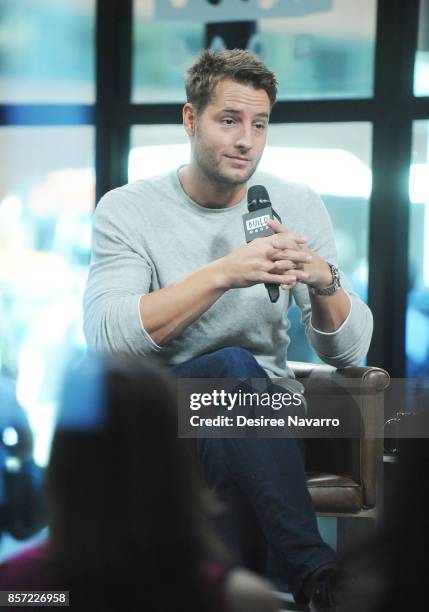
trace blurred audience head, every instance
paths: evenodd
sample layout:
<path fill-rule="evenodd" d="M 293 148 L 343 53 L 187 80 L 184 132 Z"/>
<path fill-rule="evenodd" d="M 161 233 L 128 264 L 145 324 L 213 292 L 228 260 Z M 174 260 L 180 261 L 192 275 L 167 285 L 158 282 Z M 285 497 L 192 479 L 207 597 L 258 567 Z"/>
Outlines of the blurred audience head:
<path fill-rule="evenodd" d="M 217 556 L 216 547 L 205 518 L 206 514 L 190 441 L 177 438 L 177 411 L 174 384 L 167 373 L 159 366 L 147 360 L 121 356 L 88 359 L 68 373 L 64 383 L 61 404 L 51 452 L 47 481 L 50 516 L 51 550 L 59 574 L 84 590 L 89 576 L 111 577 L 114 584 L 127 582 L 144 591 L 144 598 L 162 596 L 176 603 L 184 596 L 190 604 L 201 605 L 201 569 L 204 562 Z"/>

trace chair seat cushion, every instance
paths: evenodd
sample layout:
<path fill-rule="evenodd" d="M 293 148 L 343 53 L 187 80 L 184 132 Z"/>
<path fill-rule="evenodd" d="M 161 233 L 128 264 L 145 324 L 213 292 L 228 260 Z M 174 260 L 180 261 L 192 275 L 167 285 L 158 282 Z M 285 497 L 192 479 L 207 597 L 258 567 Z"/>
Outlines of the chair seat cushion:
<path fill-rule="evenodd" d="M 307 477 L 307 484 L 316 512 L 324 512 L 341 513 L 358 512 L 363 509 L 363 504 L 362 489 L 359 483 L 348 477 L 329 473 L 317 472 L 308 472 Z"/>

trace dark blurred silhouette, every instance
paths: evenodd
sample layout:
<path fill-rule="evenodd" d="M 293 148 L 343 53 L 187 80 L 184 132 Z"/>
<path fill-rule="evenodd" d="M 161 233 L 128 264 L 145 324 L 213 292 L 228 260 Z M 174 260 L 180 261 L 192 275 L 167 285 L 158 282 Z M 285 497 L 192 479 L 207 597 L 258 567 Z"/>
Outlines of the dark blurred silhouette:
<path fill-rule="evenodd" d="M 43 478 L 43 471 L 33 460 L 33 438 L 26 414 L 17 400 L 14 387 L 5 379 L 0 376 L 0 540 L 3 533 L 7 532 L 15 538 L 21 540 L 28 538 L 41 529 L 46 523 L 46 510 L 44 501 Z"/>
<path fill-rule="evenodd" d="M 244 586 L 236 570 L 230 571 L 227 555 L 213 537 L 209 522 L 208 503 L 203 496 L 191 441 L 177 438 L 177 413 L 174 384 L 168 374 L 154 363 L 125 356 L 88 359 L 70 371 L 64 382 L 61 404 L 47 475 L 47 486 L 50 534 L 47 542 L 0 566 L 0 589 L 62 589 L 70 591 L 71 604 L 74 610 L 133 610 L 164 611 L 178 609 L 201 612 L 244 609 L 241 605 L 228 607 L 227 599 L 233 602 Z M 247 590 L 260 604 L 246 609 L 266 611 L 278 610 L 264 583 L 252 578 Z"/>
<path fill-rule="evenodd" d="M 398 444 L 398 453 L 397 476 L 392 490 L 386 495 L 384 513 L 375 537 L 361 543 L 358 549 L 349 552 L 345 564 L 348 569 L 342 590 L 343 592 L 344 612 L 397 612 L 426 610 L 428 606 L 428 595 L 427 578 L 429 567 L 428 551 L 429 547 L 429 523 L 427 501 L 429 494 L 429 481 L 427 477 L 427 469 L 429 454 L 428 434 L 429 428 L 429 401 L 412 419 L 405 421 Z M 423 438 L 411 438 L 405 429 L 412 426 L 412 432 L 419 431 Z"/>

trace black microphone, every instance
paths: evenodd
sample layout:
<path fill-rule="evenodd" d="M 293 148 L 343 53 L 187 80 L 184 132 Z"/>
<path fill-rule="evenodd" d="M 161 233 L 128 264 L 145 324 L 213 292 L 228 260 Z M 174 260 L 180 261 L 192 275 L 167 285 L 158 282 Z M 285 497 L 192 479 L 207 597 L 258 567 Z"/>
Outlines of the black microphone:
<path fill-rule="evenodd" d="M 281 224 L 281 218 L 274 210 L 271 204 L 269 196 L 265 187 L 260 185 L 251 186 L 247 193 L 248 207 L 249 212 L 243 215 L 243 223 L 246 242 L 248 243 L 256 238 L 268 236 L 274 234 L 273 230 L 266 224 L 266 220 L 276 218 Z M 270 283 L 264 283 L 272 303 L 276 302 L 279 297 L 279 285 Z"/>

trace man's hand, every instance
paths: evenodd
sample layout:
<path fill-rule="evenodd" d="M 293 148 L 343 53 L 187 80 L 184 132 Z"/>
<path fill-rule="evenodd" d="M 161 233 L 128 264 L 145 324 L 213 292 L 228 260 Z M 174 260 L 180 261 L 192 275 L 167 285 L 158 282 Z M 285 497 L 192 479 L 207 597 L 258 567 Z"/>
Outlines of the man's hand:
<path fill-rule="evenodd" d="M 298 270 L 304 273 L 299 274 L 294 270 L 297 282 L 302 282 L 317 288 L 321 288 L 329 286 L 332 282 L 332 275 L 328 264 L 316 253 L 311 251 L 305 247 L 305 243 L 297 243 L 297 249 L 291 249 L 289 237 L 292 235 L 282 224 L 275 220 L 269 219 L 266 224 L 276 233 L 271 243 L 277 250 L 274 256 L 275 263 L 275 267 L 281 274 L 285 270 L 290 270 L 291 263 L 296 265 Z M 291 286 L 286 283 L 281 285 L 282 290 Z"/>
<path fill-rule="evenodd" d="M 304 245 L 299 244 L 297 253 L 290 249 L 288 241 L 290 234 L 282 224 L 274 220 L 268 220 L 267 224 L 276 233 L 271 242 L 277 250 L 275 256 L 277 269 L 282 270 L 283 265 L 289 269 L 290 262 L 298 262 L 299 269 L 307 275 L 296 279 L 299 281 L 317 288 L 324 288 L 332 284 L 332 275 L 329 265 L 316 253 L 306 249 Z M 341 287 L 336 293 L 330 296 L 318 296 L 310 295 L 312 315 L 311 321 L 314 328 L 325 333 L 332 333 L 338 329 L 350 314 L 351 304 L 350 299 Z M 291 287 L 283 283 L 280 288 L 285 289 Z M 302 254 L 298 260 L 298 253 Z M 298 277 L 298 270 L 295 275 Z"/>
<path fill-rule="evenodd" d="M 231 252 L 217 262 L 221 268 L 224 280 L 224 289 L 252 286 L 259 283 L 272 283 L 291 288 L 299 281 L 307 281 L 309 274 L 303 268 L 304 263 L 310 261 L 308 252 L 301 249 L 306 243 L 306 238 L 287 231 L 281 226 L 284 230 L 281 235 L 281 239 L 279 244 L 279 234 L 256 239 Z"/>

